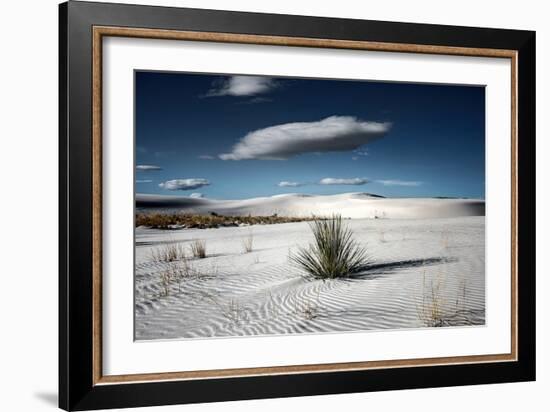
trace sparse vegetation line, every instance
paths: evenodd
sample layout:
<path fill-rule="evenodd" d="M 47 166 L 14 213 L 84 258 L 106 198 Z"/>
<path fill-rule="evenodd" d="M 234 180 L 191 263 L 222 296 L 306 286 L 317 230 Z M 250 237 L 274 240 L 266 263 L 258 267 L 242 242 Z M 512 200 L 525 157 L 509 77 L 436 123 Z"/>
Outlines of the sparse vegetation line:
<path fill-rule="evenodd" d="M 276 214 L 269 216 L 225 216 L 212 213 L 209 215 L 202 215 L 171 213 L 137 213 L 135 222 L 136 226 L 144 226 L 157 229 L 180 229 L 187 228 L 200 229 L 213 228 L 272 224 L 311 221 L 319 218 L 314 216 L 308 217 L 283 217 Z"/>

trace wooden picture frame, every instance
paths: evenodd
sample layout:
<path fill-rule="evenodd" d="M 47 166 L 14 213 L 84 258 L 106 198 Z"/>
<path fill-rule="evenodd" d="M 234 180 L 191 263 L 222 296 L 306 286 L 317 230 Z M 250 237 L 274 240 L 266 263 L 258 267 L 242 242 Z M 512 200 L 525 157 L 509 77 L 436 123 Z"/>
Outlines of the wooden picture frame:
<path fill-rule="evenodd" d="M 523 31 L 309 17 L 82 2 L 60 4 L 59 46 L 60 128 L 60 152 L 59 343 L 59 406 L 66 410 L 80 410 L 326 394 L 535 380 L 535 32 Z M 102 178 L 102 106 L 102 41 L 106 36 L 306 47 L 485 57 L 511 59 L 512 91 L 510 117 L 512 136 L 511 177 L 512 187 L 510 224 L 512 229 L 511 256 L 511 352 L 503 354 L 300 365 L 122 375 L 104 375 L 102 369 Z"/>

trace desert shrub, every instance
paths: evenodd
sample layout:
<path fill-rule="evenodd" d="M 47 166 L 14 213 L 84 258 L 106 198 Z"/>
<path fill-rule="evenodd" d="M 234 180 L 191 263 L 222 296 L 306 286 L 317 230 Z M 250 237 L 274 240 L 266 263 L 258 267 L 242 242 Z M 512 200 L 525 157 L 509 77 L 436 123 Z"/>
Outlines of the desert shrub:
<path fill-rule="evenodd" d="M 266 225 L 284 223 L 289 223 L 314 220 L 314 217 L 289 217 L 279 216 L 275 214 L 270 216 L 225 216 L 212 212 L 208 215 L 199 215 L 176 213 L 140 212 L 136 214 L 135 223 L 136 227 L 142 226 L 151 228 L 167 230 L 173 229 L 192 228 L 197 229 L 216 228 L 229 226 L 250 225 Z"/>
<path fill-rule="evenodd" d="M 353 238 L 353 231 L 342 223 L 342 219 L 340 215 L 333 215 L 330 219 L 313 221 L 310 226 L 314 236 L 314 242 L 307 248 L 300 248 L 296 254 L 291 255 L 291 261 L 307 273 L 315 278 L 328 279 L 345 277 L 351 274 L 356 273 L 364 269 L 368 263 L 366 250 L 359 245 Z"/>
<path fill-rule="evenodd" d="M 138 213 L 135 220 L 136 227 L 140 226 L 144 226 L 162 229 L 167 229 L 170 224 L 173 224 L 173 220 L 170 215 L 159 213 L 150 213 L 146 214 Z"/>
<path fill-rule="evenodd" d="M 196 240 L 192 242 L 190 246 L 193 257 L 202 259 L 206 257 L 206 241 Z"/>

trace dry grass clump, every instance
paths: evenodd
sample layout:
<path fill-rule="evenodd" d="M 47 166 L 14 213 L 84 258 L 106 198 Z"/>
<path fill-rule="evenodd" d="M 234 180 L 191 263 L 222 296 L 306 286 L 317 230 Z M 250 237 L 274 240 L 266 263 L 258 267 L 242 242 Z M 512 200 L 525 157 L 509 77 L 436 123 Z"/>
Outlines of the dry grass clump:
<path fill-rule="evenodd" d="M 318 311 L 318 306 L 310 301 L 308 300 L 306 301 L 300 305 L 296 306 L 296 309 L 297 313 L 301 314 L 306 320 L 310 320 L 314 319 L 317 315 Z"/>
<path fill-rule="evenodd" d="M 159 296 L 164 297 L 169 296 L 171 291 L 175 290 L 175 286 L 177 286 L 177 291 L 181 293 L 184 282 L 191 280 L 205 280 L 217 275 L 218 271 L 217 266 L 212 266 L 206 271 L 199 269 L 187 258 L 182 259 L 177 261 L 169 262 L 165 269 L 159 272 L 159 287 L 160 291 Z"/>
<path fill-rule="evenodd" d="M 190 278 L 195 275 L 195 269 L 192 267 L 187 259 L 184 259 L 178 262 L 173 262 L 168 269 L 170 272 L 172 280 L 178 284 L 178 290 L 181 291 L 181 286 L 184 281 Z"/>
<path fill-rule="evenodd" d="M 437 327 L 450 326 L 469 325 L 474 324 L 472 320 L 472 312 L 466 309 L 467 295 L 467 283 L 465 279 L 460 280 L 457 294 L 455 304 L 448 302 L 442 297 L 443 289 L 445 282 L 445 277 L 440 274 L 437 275 L 435 280 L 431 280 L 428 286 L 424 272 L 423 279 L 422 301 L 417 306 L 417 311 L 419 319 L 428 327 Z"/>
<path fill-rule="evenodd" d="M 164 271 L 160 273 L 160 297 L 164 297 L 168 296 L 170 292 L 170 288 L 172 281 L 171 273 L 168 271 Z"/>
<path fill-rule="evenodd" d="M 178 290 L 181 291 L 181 286 L 183 281 L 188 278 L 192 276 L 192 269 L 187 259 L 182 259 L 184 260 L 170 262 L 168 266 L 164 270 L 159 273 L 160 280 L 159 284 L 160 288 L 160 297 L 164 297 L 169 296 L 171 290 L 173 285 L 176 284 L 178 285 Z"/>
<path fill-rule="evenodd" d="M 323 279 L 329 279 L 345 277 L 351 274 L 356 273 L 364 269 L 368 263 L 366 250 L 359 245 L 353 238 L 353 231 L 342 223 L 342 219 L 340 215 L 333 215 L 333 217 L 327 220 L 316 220 L 311 223 L 310 226 L 314 236 L 314 242 L 307 248 L 300 248 L 297 254 L 290 256 L 292 262 L 313 277 Z"/>
<path fill-rule="evenodd" d="M 173 262 L 178 260 L 185 259 L 186 256 L 184 246 L 180 243 L 167 243 L 162 245 L 151 250 L 151 259 L 155 262 Z"/>
<path fill-rule="evenodd" d="M 222 310 L 222 314 L 230 321 L 237 324 L 249 321 L 249 309 L 241 303 L 234 299 L 230 299 L 228 303 L 226 303 Z"/>
<path fill-rule="evenodd" d="M 450 234 L 448 230 L 444 230 L 441 234 L 441 244 L 444 249 L 448 249 L 449 247 Z"/>
<path fill-rule="evenodd" d="M 206 241 L 198 240 L 196 240 L 192 242 L 190 246 L 193 257 L 197 258 L 202 259 L 206 257 Z"/>
<path fill-rule="evenodd" d="M 204 292 L 203 297 L 208 300 L 217 307 L 223 317 L 224 317 L 230 322 L 238 325 L 239 324 L 247 323 L 250 319 L 251 308 L 249 308 L 238 300 L 233 298 L 226 300 L 219 299 L 216 295 Z"/>
<path fill-rule="evenodd" d="M 242 244 L 244 253 L 248 253 L 252 252 L 253 248 L 254 237 L 252 232 L 251 232 L 242 240 Z"/>
<path fill-rule="evenodd" d="M 306 320 L 312 320 L 319 316 L 320 308 L 321 306 L 319 302 L 319 290 L 317 293 L 316 299 L 307 298 L 296 295 L 294 302 L 294 313 L 298 315 Z"/>
<path fill-rule="evenodd" d="M 445 318 L 443 309 L 445 302 L 441 295 L 443 284 L 443 280 L 440 274 L 437 275 L 436 279 L 431 281 L 429 286 L 427 286 L 425 272 L 423 275 L 423 283 L 422 300 L 420 305 L 417 305 L 417 312 L 420 319 L 427 327 L 440 327 L 445 325 Z"/>
<path fill-rule="evenodd" d="M 135 221 L 136 227 L 143 226 L 159 229 L 170 229 L 193 228 L 203 229 L 208 228 L 230 227 L 233 226 L 263 225 L 307 221 L 313 220 L 315 217 L 281 217 L 276 214 L 269 216 L 224 216 L 213 213 L 206 215 L 198 215 L 175 213 L 137 213 Z"/>

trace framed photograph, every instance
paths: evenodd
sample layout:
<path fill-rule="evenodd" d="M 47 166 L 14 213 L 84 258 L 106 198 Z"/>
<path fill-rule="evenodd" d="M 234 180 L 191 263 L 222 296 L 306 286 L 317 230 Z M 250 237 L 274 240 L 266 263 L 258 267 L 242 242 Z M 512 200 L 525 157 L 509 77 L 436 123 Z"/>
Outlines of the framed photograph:
<path fill-rule="evenodd" d="M 535 32 L 523 31 L 96 3 L 72 2 L 60 4 L 60 350 L 60 408 L 81 410 L 535 380 Z"/>

